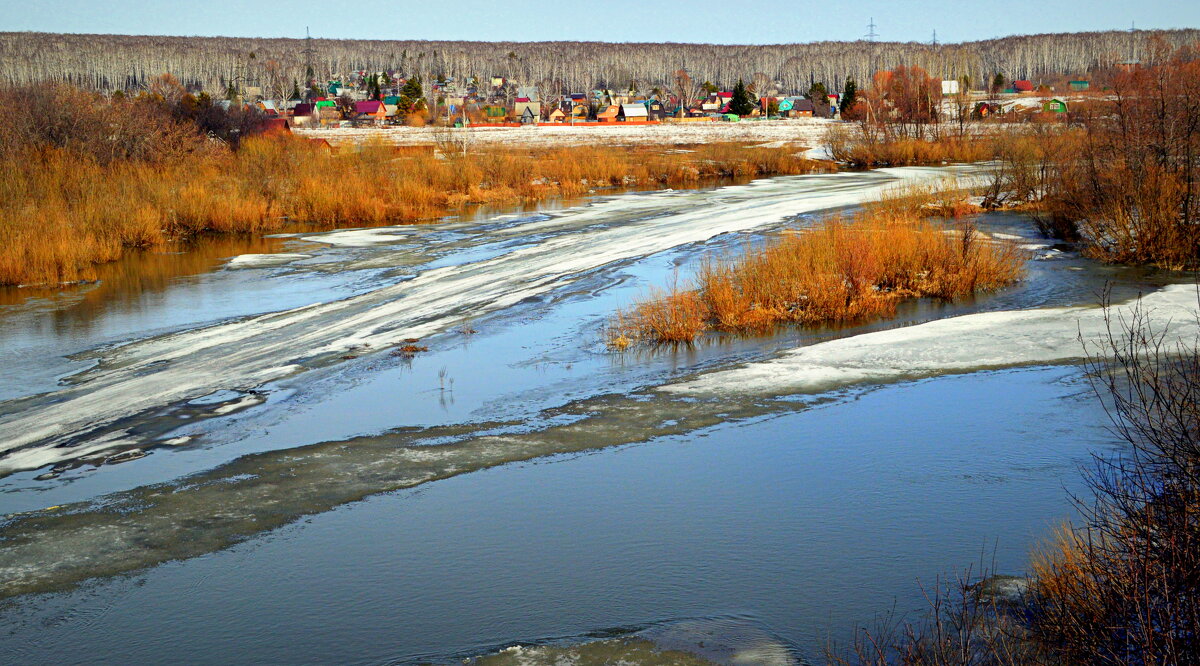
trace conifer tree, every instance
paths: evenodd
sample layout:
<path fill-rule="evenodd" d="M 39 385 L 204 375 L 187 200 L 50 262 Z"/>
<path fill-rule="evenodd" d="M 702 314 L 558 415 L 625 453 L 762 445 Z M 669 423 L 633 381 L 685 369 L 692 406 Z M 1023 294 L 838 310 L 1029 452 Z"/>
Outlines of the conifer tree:
<path fill-rule="evenodd" d="M 852 110 L 857 102 L 857 83 L 852 77 L 848 77 L 844 85 L 843 92 L 840 103 L 840 107 L 843 113 L 848 110 Z"/>
<path fill-rule="evenodd" d="M 756 106 L 747 90 L 743 80 L 739 80 L 733 91 L 732 97 L 729 106 L 729 112 L 741 116 L 745 116 L 751 114 Z"/>

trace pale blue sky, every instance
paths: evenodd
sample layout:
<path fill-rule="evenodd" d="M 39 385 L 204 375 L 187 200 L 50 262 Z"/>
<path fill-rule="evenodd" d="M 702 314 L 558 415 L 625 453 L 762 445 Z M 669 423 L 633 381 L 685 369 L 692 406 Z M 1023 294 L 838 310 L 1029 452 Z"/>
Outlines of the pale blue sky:
<path fill-rule="evenodd" d="M 869 18 L 874 17 L 880 40 L 929 41 L 935 29 L 941 42 L 964 41 L 1016 34 L 1127 29 L 1134 20 L 1140 29 L 1200 27 L 1200 3 L 1194 0 L 1150 1 L 973 0 L 763 1 L 697 0 L 671 3 L 659 0 L 615 0 L 583 2 L 466 0 L 404 2 L 396 0 L 286 0 L 282 2 L 243 0 L 0 0 L 0 31 L 297 37 L 310 25 L 314 37 L 381 39 L 449 39 L 503 41 L 571 40 L 661 42 L 764 43 L 855 40 L 865 35 Z"/>

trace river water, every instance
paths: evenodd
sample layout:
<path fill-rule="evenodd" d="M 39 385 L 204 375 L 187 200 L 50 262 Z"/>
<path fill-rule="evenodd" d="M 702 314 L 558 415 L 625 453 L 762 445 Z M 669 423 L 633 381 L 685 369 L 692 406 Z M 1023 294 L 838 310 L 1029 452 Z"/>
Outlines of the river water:
<path fill-rule="evenodd" d="M 1118 303 L 1142 294 L 1174 334 L 1191 334 L 1195 298 L 1178 275 L 1100 266 L 1042 238 L 1021 215 L 989 214 L 977 221 L 984 233 L 1028 247 L 1027 278 L 1007 290 L 957 303 L 907 303 L 893 320 L 837 329 L 788 331 L 753 339 L 711 339 L 689 348 L 609 353 L 601 342 L 605 318 L 648 287 L 686 278 L 699 259 L 738 251 L 835 208 L 872 200 L 896 183 L 978 175 L 979 166 L 784 177 L 700 190 L 621 193 L 570 206 L 422 225 L 285 235 L 191 273 L 103 296 L 11 299 L 0 307 L 0 596 L 0 661 L 15 663 L 134 662 L 447 663 L 520 645 L 547 645 L 489 657 L 530 661 L 538 649 L 593 650 L 592 657 L 648 644 L 646 663 L 679 661 L 660 652 L 673 645 L 718 662 L 788 663 L 819 658 L 822 646 L 891 609 L 916 614 L 922 603 L 918 584 L 985 559 L 1003 572 L 1020 572 L 1037 540 L 1071 513 L 1065 490 L 1079 489 L 1078 465 L 1117 446 L 1081 372 L 1079 336 L 1103 331 L 1097 296 L 1107 283 Z M 413 356 L 394 353 L 402 343 L 429 347 Z"/>

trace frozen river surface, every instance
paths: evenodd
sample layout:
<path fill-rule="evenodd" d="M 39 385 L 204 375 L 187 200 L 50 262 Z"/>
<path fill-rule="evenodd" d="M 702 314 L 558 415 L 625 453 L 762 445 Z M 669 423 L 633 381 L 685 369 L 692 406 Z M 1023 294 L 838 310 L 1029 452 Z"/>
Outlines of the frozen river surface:
<path fill-rule="evenodd" d="M 1027 279 L 1002 292 L 960 303 L 907 303 L 895 320 L 836 330 L 795 330 L 764 338 L 710 340 L 688 349 L 608 353 L 600 341 L 605 318 L 648 287 L 684 278 L 704 256 L 736 252 L 786 227 L 807 225 L 827 210 L 871 200 L 899 182 L 977 174 L 967 167 L 787 177 L 703 190 L 619 194 L 576 206 L 434 224 L 294 235 L 275 253 L 240 254 L 215 271 L 177 279 L 141 299 L 79 313 L 77 300 L 32 300 L 0 308 L 0 538 L 0 662 L 72 664 L 106 656 L 141 662 L 446 663 L 519 643 L 565 645 L 629 635 L 663 646 L 708 643 L 707 659 L 775 663 L 814 658 L 829 637 L 839 639 L 893 605 L 906 612 L 921 606 L 916 582 L 976 562 L 984 549 L 1007 571 L 1020 571 L 1030 547 L 1070 510 L 1063 488 L 1077 487 L 1077 465 L 1115 446 L 1079 369 L 1079 336 L 1102 333 L 1097 294 L 1108 283 L 1117 302 L 1141 295 L 1173 335 L 1194 335 L 1195 293 L 1175 276 L 1099 266 L 1045 240 L 1019 215 L 987 215 L 979 223 L 984 232 L 1031 248 Z M 429 348 L 412 356 L 395 353 L 405 343 Z"/>

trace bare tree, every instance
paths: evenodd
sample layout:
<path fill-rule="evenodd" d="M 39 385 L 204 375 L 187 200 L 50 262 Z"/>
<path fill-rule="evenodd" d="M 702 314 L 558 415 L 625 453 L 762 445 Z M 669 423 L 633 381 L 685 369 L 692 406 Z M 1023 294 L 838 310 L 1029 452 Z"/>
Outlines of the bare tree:
<path fill-rule="evenodd" d="M 700 84 L 695 82 L 686 70 L 680 69 L 675 72 L 672 90 L 679 103 L 681 116 L 684 113 L 700 100 L 703 93 Z"/>
<path fill-rule="evenodd" d="M 1119 31 L 1021 36 L 951 45 L 843 42 L 766 45 L 656 44 L 617 44 L 590 42 L 490 42 L 313 39 L 313 77 L 320 81 L 358 71 L 394 70 L 409 76 L 419 73 L 448 75 L 462 81 L 472 76 L 500 75 L 525 83 L 548 77 L 572 91 L 606 88 L 623 89 L 633 80 L 644 90 L 659 85 L 670 88 L 677 63 L 686 62 L 690 76 L 727 87 L 760 71 L 793 93 L 804 92 L 814 80 L 833 88 L 848 77 L 868 82 L 875 71 L 906 65 L 919 67 L 942 79 L 968 76 L 982 82 L 1002 71 L 1008 78 L 1043 79 L 1110 68 L 1123 61 L 1149 58 L 1155 37 L 1175 48 L 1200 41 L 1200 29 L 1162 31 Z M 249 53 L 257 53 L 257 61 L 277 60 L 287 79 L 307 80 L 305 40 L 107 35 L 78 35 L 0 32 L 0 82 L 15 84 L 58 80 L 105 91 L 143 89 L 162 72 L 173 73 L 186 87 L 219 90 L 240 73 L 257 86 L 265 75 L 262 67 L 246 68 Z"/>

